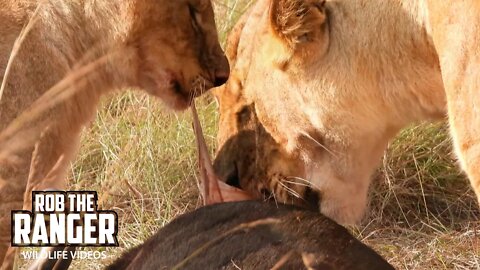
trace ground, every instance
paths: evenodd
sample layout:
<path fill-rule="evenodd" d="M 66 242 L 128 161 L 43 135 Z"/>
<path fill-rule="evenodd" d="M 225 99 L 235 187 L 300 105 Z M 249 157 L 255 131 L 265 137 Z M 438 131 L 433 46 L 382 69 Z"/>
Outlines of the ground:
<path fill-rule="evenodd" d="M 120 217 L 119 234 L 120 248 L 107 248 L 108 258 L 104 260 L 82 260 L 74 262 L 74 269 L 101 269 L 127 249 L 139 244 L 176 216 L 201 205 L 196 186 L 197 176 L 196 151 L 189 112 L 174 114 L 153 98 L 134 91 L 106 97 L 94 123 L 84 133 L 81 150 L 71 170 L 71 190 L 98 190 L 102 208 L 116 210 Z M 404 130 L 390 146 L 384 157 L 383 164 L 375 177 L 369 214 L 361 226 L 351 228 L 352 232 L 362 241 L 376 250 L 398 269 L 480 269 L 480 211 L 473 193 L 464 175 L 460 172 L 453 154 L 445 122 L 417 126 Z M 217 15 L 222 39 L 245 8 L 247 0 L 215 0 Z M 198 101 L 200 118 L 213 155 L 218 116 L 216 111 L 217 105 L 211 96 L 207 95 Z"/>

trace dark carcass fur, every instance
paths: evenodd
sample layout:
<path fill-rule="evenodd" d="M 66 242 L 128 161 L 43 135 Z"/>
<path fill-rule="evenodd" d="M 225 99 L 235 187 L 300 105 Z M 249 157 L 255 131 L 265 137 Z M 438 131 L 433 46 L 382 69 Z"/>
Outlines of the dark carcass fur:
<path fill-rule="evenodd" d="M 355 238 L 343 227 L 316 212 L 306 210 L 291 206 L 253 201 L 246 201 L 211 205 L 181 216 L 171 222 L 143 244 L 129 251 L 106 269 L 270 269 L 276 265 L 281 269 L 394 269 L 381 256 Z"/>

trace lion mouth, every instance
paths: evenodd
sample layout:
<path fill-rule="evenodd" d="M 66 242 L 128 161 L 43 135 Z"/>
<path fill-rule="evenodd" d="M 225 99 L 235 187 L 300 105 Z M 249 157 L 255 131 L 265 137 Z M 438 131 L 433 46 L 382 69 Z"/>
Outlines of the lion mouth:
<path fill-rule="evenodd" d="M 192 89 L 191 90 L 192 95 L 191 96 L 195 98 L 196 97 L 200 96 L 204 93 L 209 89 L 213 87 L 214 87 L 214 83 L 210 80 L 203 76 L 198 76 L 192 81 L 191 85 Z"/>
<path fill-rule="evenodd" d="M 213 87 L 213 83 L 209 80 L 202 76 L 197 76 L 192 82 L 188 84 L 190 86 L 185 86 L 185 84 L 182 84 L 180 80 L 175 79 L 175 76 L 170 82 L 171 88 L 174 94 L 180 98 L 186 106 L 190 106 L 195 98 L 199 97 L 203 94 L 209 89 Z"/>
<path fill-rule="evenodd" d="M 190 80 L 185 80 L 183 74 L 178 74 L 169 70 L 162 70 L 160 71 L 147 73 L 141 81 L 140 86 L 145 89 L 148 93 L 161 99 L 170 107 L 176 110 L 183 110 L 190 106 L 195 98 L 200 96 L 213 86 L 212 82 L 203 76 L 199 75 Z"/>
<path fill-rule="evenodd" d="M 179 80 L 173 79 L 173 80 L 169 82 L 169 90 L 171 93 L 173 102 L 170 102 L 173 108 L 176 109 L 184 110 L 185 109 L 191 105 L 194 98 L 195 97 L 189 93 L 191 92 L 186 91 L 184 86 L 181 84 Z"/>

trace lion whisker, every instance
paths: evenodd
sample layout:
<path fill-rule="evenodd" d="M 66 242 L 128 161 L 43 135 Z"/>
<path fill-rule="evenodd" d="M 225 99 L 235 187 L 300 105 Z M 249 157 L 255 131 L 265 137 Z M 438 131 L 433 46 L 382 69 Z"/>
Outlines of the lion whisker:
<path fill-rule="evenodd" d="M 298 182 L 286 180 L 285 180 L 282 182 L 289 184 L 297 185 L 300 186 L 304 187 L 308 187 L 311 185 L 307 184 Z"/>
<path fill-rule="evenodd" d="M 286 185 L 281 181 L 279 181 L 279 183 L 288 193 L 297 198 L 301 198 L 300 194 L 298 193 L 294 190 Z"/>
<path fill-rule="evenodd" d="M 189 96 L 190 99 L 192 99 L 198 96 L 199 96 L 199 94 L 204 92 L 206 88 L 206 82 L 204 78 L 200 76 L 196 76 L 192 84 L 192 91 L 190 91 Z"/>
<path fill-rule="evenodd" d="M 276 204 L 278 204 L 278 200 L 277 200 L 275 192 L 272 192 L 271 194 L 271 198 L 272 196 L 275 203 Z"/>
<path fill-rule="evenodd" d="M 321 143 L 306 132 L 302 130 L 301 132 L 300 130 L 300 134 L 304 135 L 307 138 L 311 140 L 316 144 L 333 156 L 336 157 L 338 157 L 336 153 L 335 153 L 323 144 Z"/>
<path fill-rule="evenodd" d="M 312 182 L 300 177 L 292 176 L 286 177 L 288 179 L 292 179 L 300 181 L 306 183 L 303 185 L 311 187 L 315 189 L 319 190 L 319 187 L 313 183 Z M 299 183 L 297 182 L 296 182 L 294 183 Z"/>

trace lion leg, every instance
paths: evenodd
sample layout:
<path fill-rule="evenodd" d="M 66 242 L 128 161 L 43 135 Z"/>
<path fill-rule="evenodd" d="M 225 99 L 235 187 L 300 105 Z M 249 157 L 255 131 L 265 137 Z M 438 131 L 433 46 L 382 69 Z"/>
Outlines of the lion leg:
<path fill-rule="evenodd" d="M 480 205 L 480 111 L 474 107 L 480 105 L 480 72 L 477 72 L 477 88 L 470 87 L 462 88 L 462 92 L 459 91 L 454 94 L 449 95 L 449 120 L 456 152 L 459 158 L 462 167 L 466 173 L 476 194 L 478 200 Z"/>
<path fill-rule="evenodd" d="M 7 252 L 10 246 L 11 236 L 11 210 L 18 210 L 22 208 L 23 202 L 23 192 L 25 188 L 25 185 L 21 185 L 13 179 L 10 178 L 8 183 L 6 180 L 0 180 L 1 184 L 0 191 L 0 237 L 0 269 L 12 269 L 14 261 L 14 252 L 10 251 L 7 255 Z M 15 182 L 18 184 L 9 184 L 11 182 Z"/>
<path fill-rule="evenodd" d="M 32 191 L 39 190 L 66 190 L 66 175 L 69 164 L 78 149 L 79 133 L 73 132 L 52 132 L 48 129 L 36 144 L 31 159 L 29 175 L 25 177 L 29 181 L 23 181 L 25 184 L 14 192 L 10 192 L 1 190 L 1 194 L 16 194 L 16 204 L 8 207 L 8 224 L 10 223 L 10 210 L 17 209 L 22 209 L 22 204 L 24 209 L 31 209 L 31 197 Z M 4 264 L 2 269 L 12 269 L 15 255 L 17 248 L 10 247 L 8 252 L 9 256 L 5 259 Z M 10 226 L 8 225 L 8 233 L 4 240 L 2 237 L 2 243 L 10 243 Z"/>
<path fill-rule="evenodd" d="M 480 69 L 480 58 L 478 62 L 479 67 L 476 72 L 475 77 L 468 79 L 471 80 L 470 85 L 465 85 L 458 91 L 453 91 L 448 95 L 449 111 L 449 119 L 451 130 L 453 137 L 456 151 L 459 157 L 460 162 L 468 177 L 480 203 L 480 111 L 478 107 L 480 104 Z"/>
<path fill-rule="evenodd" d="M 466 172 L 480 202 L 480 41 L 480 29 L 472 26 L 480 25 L 480 5 L 478 1 L 469 0 L 465 1 L 430 1 L 429 6 L 430 20 L 434 42 L 438 53 L 447 97 L 449 118 L 450 125 L 456 151 L 459 157 L 461 165 Z"/>
<path fill-rule="evenodd" d="M 57 190 L 66 190 L 66 175 L 71 161 L 78 150 L 79 138 L 79 132 L 62 132 L 61 129 L 48 129 L 41 137 L 35 147 L 32 157 L 30 171 L 24 196 L 24 209 L 31 209 L 32 191 Z"/>
<path fill-rule="evenodd" d="M 11 227 L 11 210 L 22 210 L 23 201 L 23 197 L 28 177 L 28 165 L 31 158 L 32 149 L 28 149 L 18 154 L 18 160 L 14 162 L 7 160 L 1 160 L 0 163 L 0 269 L 13 269 L 13 263 L 14 253 L 10 252 L 7 255 L 7 251 L 10 247 Z"/>
<path fill-rule="evenodd" d="M 69 163 L 65 157 L 65 155 L 61 155 L 54 166 L 45 177 L 44 180 L 37 184 L 27 185 L 27 190 L 25 193 L 25 197 L 24 202 L 26 202 L 26 197 L 34 190 L 40 190 L 44 191 L 51 190 L 66 190 L 66 183 L 65 178 L 61 176 L 64 175 L 67 167 Z M 32 270 L 41 269 L 68 269 L 69 266 L 72 260 L 70 257 L 66 260 L 44 258 L 38 259 L 28 268 Z M 74 250 L 74 247 L 60 246 L 53 247 L 43 247 L 41 252 L 50 253 L 67 250 Z"/>

